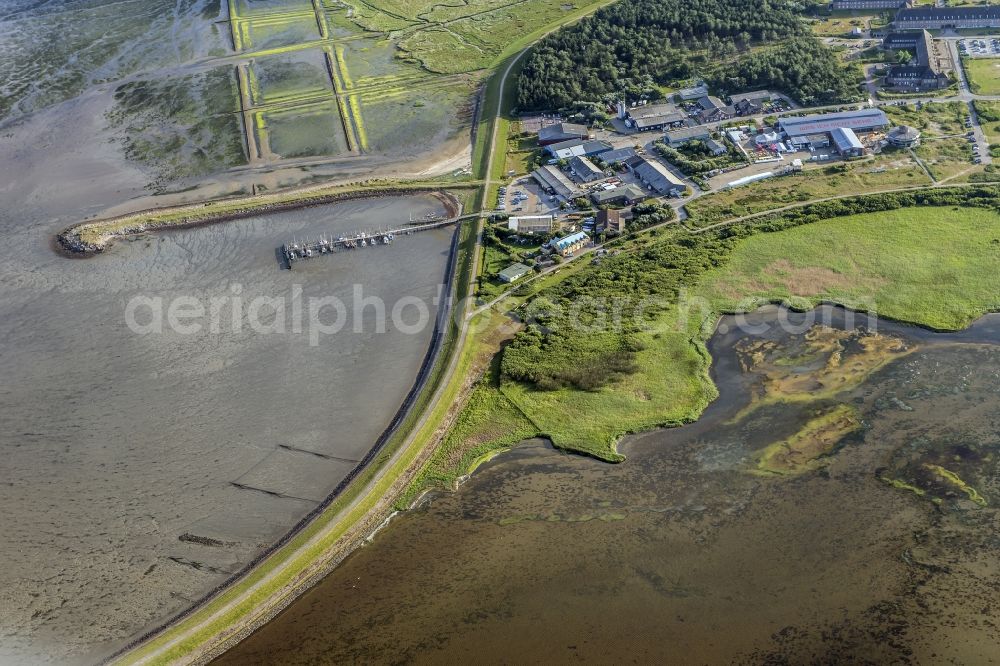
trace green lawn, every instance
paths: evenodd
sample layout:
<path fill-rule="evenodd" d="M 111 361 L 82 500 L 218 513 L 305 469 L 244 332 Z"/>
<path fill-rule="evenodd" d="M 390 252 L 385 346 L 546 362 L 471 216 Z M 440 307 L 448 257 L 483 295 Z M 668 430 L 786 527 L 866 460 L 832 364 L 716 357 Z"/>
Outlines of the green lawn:
<path fill-rule="evenodd" d="M 908 125 L 919 129 L 924 137 L 929 138 L 950 135 L 961 135 L 967 131 L 965 123 L 969 116 L 968 107 L 964 102 L 934 102 L 923 104 L 919 108 L 914 104 L 907 104 L 901 107 L 893 106 L 884 106 L 883 110 L 896 125 Z"/>
<path fill-rule="evenodd" d="M 936 181 L 940 181 L 968 170 L 973 167 L 973 155 L 971 145 L 965 138 L 950 138 L 924 142 L 914 151 L 928 169 Z"/>
<path fill-rule="evenodd" d="M 809 167 L 799 174 L 773 178 L 737 188 L 723 190 L 697 199 L 686 205 L 691 218 L 687 224 L 701 226 L 820 198 L 858 194 L 896 188 L 929 185 L 931 181 L 921 167 L 904 151 L 893 151 L 873 158 L 850 162 L 842 162 L 819 168 Z M 740 173 L 734 172 L 734 178 Z"/>
<path fill-rule="evenodd" d="M 1000 102 L 991 102 L 978 100 L 974 102 L 980 123 L 985 135 L 986 139 L 989 144 L 1000 144 Z"/>
<path fill-rule="evenodd" d="M 880 315 L 942 329 L 961 329 L 985 313 L 1000 307 L 1000 214 L 984 209 L 927 207 L 830 219 L 779 232 L 755 235 L 738 243 L 728 262 L 705 277 L 698 291 L 720 310 L 731 309 L 743 299 L 770 300 L 798 297 L 812 303 L 828 300 L 875 309 Z"/>
<path fill-rule="evenodd" d="M 973 92 L 984 95 L 1000 95 L 1000 58 L 964 58 L 963 64 Z"/>
<path fill-rule="evenodd" d="M 480 282 L 477 296 L 484 300 L 489 300 L 497 296 L 510 286 L 505 283 L 500 282 L 497 276 L 502 271 L 515 263 L 527 263 L 531 266 L 531 260 L 527 259 L 527 255 L 532 254 L 540 248 L 541 243 L 534 241 L 523 245 L 503 242 L 499 239 L 484 241 L 482 266 L 480 274 Z"/>

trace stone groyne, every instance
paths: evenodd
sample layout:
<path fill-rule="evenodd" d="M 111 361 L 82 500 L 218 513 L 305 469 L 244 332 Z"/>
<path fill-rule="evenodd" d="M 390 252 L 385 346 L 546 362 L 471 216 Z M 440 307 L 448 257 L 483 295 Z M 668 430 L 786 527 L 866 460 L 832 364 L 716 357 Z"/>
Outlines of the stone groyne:
<path fill-rule="evenodd" d="M 441 189 L 428 186 L 414 187 L 399 186 L 344 188 L 333 189 L 328 186 L 257 195 L 250 197 L 215 200 L 202 203 L 144 210 L 119 216 L 78 223 L 58 234 L 55 239 L 58 249 L 69 256 L 78 257 L 92 256 L 106 250 L 115 239 L 159 230 L 185 228 L 278 212 L 351 200 L 429 193 L 440 199 L 445 206 L 449 218 L 457 217 L 461 209 L 460 203 L 454 195 Z"/>

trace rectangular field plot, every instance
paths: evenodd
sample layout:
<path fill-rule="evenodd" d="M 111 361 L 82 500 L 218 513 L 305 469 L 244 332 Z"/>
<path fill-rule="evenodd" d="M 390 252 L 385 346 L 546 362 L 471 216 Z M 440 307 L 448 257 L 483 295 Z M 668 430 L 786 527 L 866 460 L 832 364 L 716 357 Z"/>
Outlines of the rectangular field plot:
<path fill-rule="evenodd" d="M 117 132 L 127 158 L 141 165 L 161 182 L 172 181 L 215 173 L 247 162 L 235 70 L 230 65 L 189 75 L 128 82 L 118 87 L 114 93 L 115 105 L 106 117 L 110 128 Z"/>
<path fill-rule="evenodd" d="M 333 86 L 331 81 L 324 51 L 319 48 L 259 57 L 252 60 L 248 68 L 249 97 L 253 105 L 258 106 L 266 104 L 285 104 L 312 99 L 320 96 L 333 94 Z"/>
<path fill-rule="evenodd" d="M 396 56 L 399 52 L 395 45 L 388 40 L 365 39 L 348 42 L 338 46 L 342 54 L 343 64 L 349 74 L 349 78 L 355 86 L 369 85 L 377 80 L 381 83 L 396 80 L 400 82 L 428 77 L 427 73 L 418 67 L 407 64 Z"/>
<path fill-rule="evenodd" d="M 368 149 L 386 154 L 403 156 L 420 154 L 426 152 L 462 131 L 467 131 L 470 125 L 473 89 L 470 85 L 460 85 L 450 84 L 449 86 L 417 90 L 400 95 L 379 97 L 363 96 L 359 105 L 361 121 Z"/>
<path fill-rule="evenodd" d="M 230 0 L 230 5 L 233 17 L 242 17 L 259 16 L 271 14 L 298 13 L 306 13 L 314 11 L 311 0 Z"/>
<path fill-rule="evenodd" d="M 351 151 L 336 102 L 330 102 L 280 111 L 263 111 L 255 114 L 258 134 L 266 141 L 271 153 L 284 159 L 295 158 L 345 155 Z"/>
<path fill-rule="evenodd" d="M 282 18 L 266 18 L 237 21 L 235 25 L 236 33 L 234 41 L 237 52 L 257 51 L 280 48 L 320 39 L 319 28 L 314 14 Z"/>
<path fill-rule="evenodd" d="M 357 23 L 350 18 L 347 10 L 340 6 L 330 7 L 324 7 L 324 14 L 329 38 L 340 39 L 365 33 Z"/>
<path fill-rule="evenodd" d="M 972 58 L 962 61 L 973 92 L 983 95 L 1000 95 L 1000 58 Z"/>

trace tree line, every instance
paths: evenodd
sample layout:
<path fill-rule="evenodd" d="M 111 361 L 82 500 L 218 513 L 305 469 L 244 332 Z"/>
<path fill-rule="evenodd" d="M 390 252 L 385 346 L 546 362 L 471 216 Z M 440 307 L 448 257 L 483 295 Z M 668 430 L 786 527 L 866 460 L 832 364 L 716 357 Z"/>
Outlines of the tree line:
<path fill-rule="evenodd" d="M 599 101 L 609 101 L 624 94 L 629 100 L 656 97 L 657 86 L 701 75 L 733 92 L 752 87 L 776 87 L 794 97 L 822 101 L 845 101 L 857 96 L 857 76 L 807 32 L 796 6 L 782 0 L 620 0 L 578 23 L 558 31 L 540 41 L 528 56 L 518 81 L 518 106 L 526 110 L 556 110 Z M 751 47 L 780 43 L 782 47 L 757 51 Z"/>

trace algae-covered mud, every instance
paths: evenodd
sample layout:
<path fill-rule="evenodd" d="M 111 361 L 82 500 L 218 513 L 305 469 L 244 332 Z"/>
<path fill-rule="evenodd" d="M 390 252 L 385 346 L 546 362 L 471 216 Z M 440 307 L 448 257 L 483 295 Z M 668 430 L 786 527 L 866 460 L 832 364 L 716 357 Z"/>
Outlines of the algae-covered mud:
<path fill-rule="evenodd" d="M 13 1 L 0 7 L 0 161 L 45 178 L 62 178 L 78 189 L 94 166 L 121 171 L 124 184 L 139 181 L 148 193 L 160 195 L 202 188 L 201 198 L 298 184 L 314 179 L 450 173 L 469 165 L 471 119 L 478 74 L 440 76 L 403 61 L 395 41 L 366 31 L 348 18 L 349 8 L 341 3 L 186 0 L 165 3 L 146 0 L 52 0 L 44 2 Z"/>
<path fill-rule="evenodd" d="M 388 324 L 380 334 L 373 307 L 354 315 L 354 285 L 390 306 L 411 295 L 427 305 L 432 322 L 453 233 L 448 228 L 401 237 L 392 245 L 325 256 L 281 270 L 274 250 L 289 239 L 336 235 L 447 213 L 440 199 L 428 194 L 356 200 L 264 215 L 217 225 L 142 235 L 88 261 L 70 261 L 52 251 L 47 241 L 60 219 L 48 225 L 31 218 L 30 206 L 21 203 L 2 224 L 6 242 L 0 246 L 0 343 L 3 483 L 0 487 L 0 663 L 93 663 L 187 607 L 244 566 L 309 513 L 365 456 L 407 396 L 430 344 L 432 325 L 415 331 Z M 127 306 L 134 298 L 161 299 L 165 309 L 182 297 L 211 307 L 211 299 L 223 299 L 216 329 L 203 317 L 199 331 L 172 328 L 166 319 L 161 333 L 128 325 Z M 348 307 L 348 322 L 341 331 L 311 340 L 307 323 L 296 332 L 295 301 L 307 315 L 310 298 L 338 298 Z M 234 297 L 243 299 L 242 316 L 233 325 Z M 151 323 L 151 308 L 142 308 L 134 321 Z M 251 316 L 251 303 L 259 297 L 271 299 Z"/>
<path fill-rule="evenodd" d="M 727 317 L 710 345 L 721 396 L 696 424 L 629 438 L 621 446 L 627 462 L 613 466 L 556 451 L 532 441 L 482 467 L 456 493 L 438 496 L 399 518 L 302 599 L 220 659 L 220 663 L 439 662 L 474 658 L 493 662 L 558 661 L 720 663 L 990 663 L 1000 642 L 1000 562 L 995 555 L 1000 538 L 1000 428 L 1000 319 L 989 316 L 964 333 L 939 334 L 854 316 L 826 307 L 819 311 L 831 326 L 817 326 L 803 316 L 769 309 L 748 317 L 750 325 L 789 321 L 794 331 L 767 326 L 751 335 Z"/>

